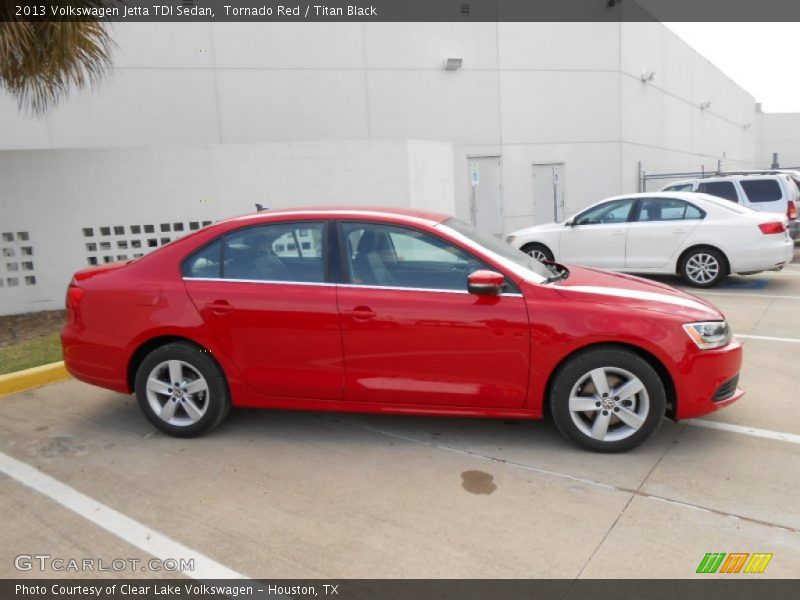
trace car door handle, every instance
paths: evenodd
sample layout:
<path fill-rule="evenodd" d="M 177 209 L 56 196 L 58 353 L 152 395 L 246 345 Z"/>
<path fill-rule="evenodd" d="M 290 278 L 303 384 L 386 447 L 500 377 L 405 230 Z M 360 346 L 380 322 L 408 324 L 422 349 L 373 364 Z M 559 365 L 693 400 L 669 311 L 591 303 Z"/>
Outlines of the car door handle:
<path fill-rule="evenodd" d="M 351 310 L 347 310 L 343 311 L 345 315 L 349 316 L 356 320 L 370 320 L 376 316 L 376 312 L 365 306 L 358 306 Z"/>
<path fill-rule="evenodd" d="M 688 230 L 687 229 L 679 228 L 673 230 L 673 233 L 678 234 L 682 234 L 687 233 Z"/>
<path fill-rule="evenodd" d="M 231 304 L 224 300 L 217 300 L 206 304 L 205 307 L 209 310 L 214 314 L 219 316 L 223 316 L 228 314 L 232 312 L 233 308 Z"/>
<path fill-rule="evenodd" d="M 612 235 L 616 236 L 620 236 L 625 234 L 625 230 L 623 229 L 619 229 L 621 230 L 614 230 L 612 233 Z"/>

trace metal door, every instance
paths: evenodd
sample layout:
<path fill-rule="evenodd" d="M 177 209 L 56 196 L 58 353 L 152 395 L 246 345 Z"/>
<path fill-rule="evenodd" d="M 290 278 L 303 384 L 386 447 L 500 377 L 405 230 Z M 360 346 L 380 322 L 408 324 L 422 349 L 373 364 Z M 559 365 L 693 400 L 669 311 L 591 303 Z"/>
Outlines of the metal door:
<path fill-rule="evenodd" d="M 539 224 L 553 222 L 559 222 L 564 219 L 564 189 L 562 183 L 565 163 L 532 163 L 533 185 L 534 223 Z"/>
<path fill-rule="evenodd" d="M 481 230 L 499 237 L 503 236 L 503 215 L 501 189 L 501 156 L 484 156 L 482 157 L 468 157 L 468 164 L 470 199 L 470 215 L 472 224 Z"/>

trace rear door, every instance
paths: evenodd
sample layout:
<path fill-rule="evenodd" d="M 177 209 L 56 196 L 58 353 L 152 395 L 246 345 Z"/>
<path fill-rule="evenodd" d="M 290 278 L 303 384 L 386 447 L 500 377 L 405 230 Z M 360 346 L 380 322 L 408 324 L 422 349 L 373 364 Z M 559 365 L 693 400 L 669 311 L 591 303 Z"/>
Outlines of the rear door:
<path fill-rule="evenodd" d="M 634 270 L 638 268 L 647 269 L 658 269 L 674 263 L 674 258 L 684 241 L 701 222 L 705 215 L 703 211 L 694 205 L 679 199 L 654 197 L 642 199 L 635 219 L 631 222 L 627 237 L 626 254 L 626 268 Z"/>
<path fill-rule="evenodd" d="M 341 400 L 343 381 L 342 344 L 336 298 L 336 287 L 327 281 L 325 263 L 327 224 L 323 221 L 309 222 L 279 222 L 240 229 L 226 235 L 202 249 L 183 262 L 183 274 L 186 287 L 195 305 L 222 348 L 238 368 L 247 384 L 258 392 L 272 397 Z"/>
<path fill-rule="evenodd" d="M 560 235 L 560 252 L 558 258 L 564 262 L 573 262 L 579 265 L 612 268 L 625 268 L 626 237 L 629 229 L 629 219 L 637 200 L 632 198 L 609 201 L 588 209 L 574 218 L 572 226 L 565 226 Z"/>
<path fill-rule="evenodd" d="M 744 192 L 747 201 L 747 205 L 756 210 L 762 212 L 770 212 L 786 214 L 787 208 L 787 201 L 781 185 L 777 178 L 748 178 L 740 180 L 740 184 Z"/>

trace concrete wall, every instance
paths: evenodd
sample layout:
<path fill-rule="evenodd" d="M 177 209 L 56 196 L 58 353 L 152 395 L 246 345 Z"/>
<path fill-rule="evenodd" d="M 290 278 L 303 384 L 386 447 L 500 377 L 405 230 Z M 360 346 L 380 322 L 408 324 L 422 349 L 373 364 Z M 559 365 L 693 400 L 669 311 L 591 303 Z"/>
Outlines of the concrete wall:
<path fill-rule="evenodd" d="M 603 196 L 635 190 L 639 160 L 650 170 L 711 168 L 721 158 L 730 167 L 750 167 L 757 152 L 754 129 L 744 128 L 755 119 L 753 98 L 659 23 L 292 23 L 270 24 L 230 23 L 161 24 L 130 23 L 112 25 L 119 48 L 115 56 L 116 73 L 93 92 L 76 95 L 41 121 L 19 116 L 9 98 L 0 96 L 0 149 L 164 146 L 347 139 L 425 139 L 453 143 L 457 211 L 461 217 L 469 214 L 468 156 L 503 155 L 504 214 L 521 214 L 518 205 L 530 205 L 530 162 L 566 162 L 567 203 L 576 209 Z M 463 58 L 463 68 L 455 72 L 442 69 L 446 57 Z M 642 72 L 655 71 L 653 82 L 641 83 Z M 712 106 L 702 111 L 698 105 L 709 100 Z"/>
<path fill-rule="evenodd" d="M 758 144 L 759 160 L 759 167 L 768 167 L 772 164 L 773 153 L 778 152 L 779 164 L 783 167 L 800 167 L 800 114 L 794 113 L 777 113 L 771 114 L 767 113 L 760 116 L 762 133 Z"/>
<path fill-rule="evenodd" d="M 213 221 L 254 210 L 255 201 L 274 209 L 302 204 L 377 204 L 393 206 L 433 206 L 447 213 L 453 213 L 452 148 L 446 143 L 363 140 L 282 144 L 222 144 L 154 148 L 0 151 L 0 315 L 63 307 L 65 288 L 73 272 L 90 264 L 130 259 Z"/>

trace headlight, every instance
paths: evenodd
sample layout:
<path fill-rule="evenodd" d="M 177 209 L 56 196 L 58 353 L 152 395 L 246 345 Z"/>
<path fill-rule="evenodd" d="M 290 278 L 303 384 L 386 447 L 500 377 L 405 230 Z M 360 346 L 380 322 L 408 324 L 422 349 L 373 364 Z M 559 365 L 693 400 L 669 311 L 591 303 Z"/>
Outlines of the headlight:
<path fill-rule="evenodd" d="M 512 235 L 508 235 L 505 239 L 506 243 L 510 244 L 514 241 L 516 236 Z"/>
<path fill-rule="evenodd" d="M 722 347 L 730 343 L 732 335 L 729 327 L 726 321 L 713 321 L 709 322 L 701 322 L 684 324 L 683 328 L 689 336 L 699 348 L 704 350 Z"/>

